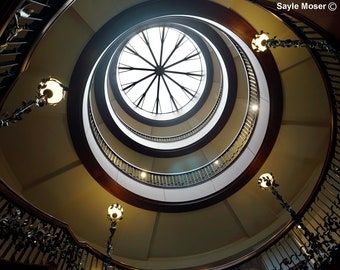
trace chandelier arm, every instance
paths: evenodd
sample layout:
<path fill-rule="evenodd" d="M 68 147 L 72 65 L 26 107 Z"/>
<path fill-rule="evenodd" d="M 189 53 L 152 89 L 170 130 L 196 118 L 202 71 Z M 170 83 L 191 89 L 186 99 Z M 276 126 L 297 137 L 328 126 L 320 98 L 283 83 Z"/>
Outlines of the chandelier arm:
<path fill-rule="evenodd" d="M 335 48 L 331 44 L 325 40 L 318 40 L 305 38 L 301 40 L 296 40 L 288 39 L 284 40 L 276 39 L 276 36 L 270 39 L 267 32 L 261 31 L 260 34 L 256 34 L 252 41 L 251 45 L 253 50 L 257 52 L 263 52 L 267 50 L 267 49 L 280 47 L 287 48 L 293 47 L 298 48 L 306 47 L 306 48 L 319 50 L 331 53 L 333 58 L 340 62 L 340 52 Z"/>
<path fill-rule="evenodd" d="M 309 39 L 303 40 L 293 40 L 289 39 L 283 40 L 276 39 L 275 37 L 265 41 L 265 45 L 268 49 L 273 48 L 281 47 L 286 48 L 294 47 L 295 48 L 300 48 L 305 47 L 311 49 L 316 49 L 331 53 L 335 56 L 333 57 L 339 61 L 340 61 L 340 54 L 338 50 L 337 50 L 325 40 L 318 41 Z"/>
<path fill-rule="evenodd" d="M 20 120 L 22 120 L 22 114 L 31 112 L 31 107 L 35 105 L 39 106 L 37 104 L 38 99 L 34 100 L 31 100 L 27 102 L 23 102 L 21 107 L 17 108 L 11 115 L 5 118 L 0 120 L 0 127 L 7 126 L 10 124 L 8 123 L 14 123 Z"/>
<path fill-rule="evenodd" d="M 22 102 L 22 106 L 16 109 L 11 115 L 5 114 L 5 118 L 0 119 L 0 127 L 7 126 L 11 123 L 14 123 L 22 119 L 22 114 L 31 112 L 31 108 L 35 105 L 38 107 L 41 107 L 47 104 L 55 105 L 61 101 L 64 97 L 65 92 L 69 89 L 57 80 L 51 77 L 45 78 L 47 79 L 42 79 L 38 87 L 38 93 L 35 99 L 30 100 L 27 102 Z"/>
<path fill-rule="evenodd" d="M 272 185 L 271 187 L 271 191 L 274 196 L 280 201 L 281 206 L 287 210 L 290 214 L 294 221 L 296 221 L 300 220 L 296 213 L 292 208 L 283 198 L 278 192 L 275 185 Z"/>
<path fill-rule="evenodd" d="M 111 223 L 110 230 L 110 235 L 107 241 L 107 254 L 105 258 L 104 265 L 104 269 L 108 269 L 112 268 L 112 257 L 111 255 L 113 248 L 112 240 L 115 232 L 116 231 L 116 227 L 117 223 L 116 221 L 112 221 Z"/>
<path fill-rule="evenodd" d="M 16 109 L 15 110 L 11 115 L 5 118 L 0 120 L 0 127 L 7 126 L 10 124 L 8 123 L 14 123 L 20 120 L 22 120 L 22 114 L 26 113 L 27 114 L 31 112 L 31 108 L 35 105 L 36 106 L 41 107 L 47 104 L 47 96 L 45 95 L 38 95 L 34 101 L 34 99 L 30 100 L 27 102 L 23 101 L 22 104 L 22 106 Z"/>

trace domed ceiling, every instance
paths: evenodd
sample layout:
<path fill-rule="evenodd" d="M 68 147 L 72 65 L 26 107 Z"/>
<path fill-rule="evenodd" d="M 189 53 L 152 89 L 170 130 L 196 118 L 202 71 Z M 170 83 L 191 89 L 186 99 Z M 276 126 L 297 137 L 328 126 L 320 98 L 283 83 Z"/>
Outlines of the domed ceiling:
<path fill-rule="evenodd" d="M 255 172 L 268 155 L 276 136 L 281 119 L 282 104 L 280 78 L 273 59 L 269 55 L 262 57 L 263 64 L 272 78 L 266 82 L 264 71 L 248 45 L 249 37 L 237 36 L 233 33 L 241 24 L 244 31 L 257 33 L 250 25 L 235 13 L 228 9 L 221 10 L 220 6 L 206 1 L 198 2 L 194 9 L 192 2 L 157 1 L 135 6 L 121 13 L 105 24 L 92 38 L 81 54 L 71 79 L 68 106 L 69 128 L 78 153 L 84 164 L 100 183 L 115 195 L 124 193 L 122 198 L 138 206 L 138 201 L 142 201 L 150 209 L 156 209 L 154 205 L 161 204 L 160 210 L 179 211 L 182 204 L 186 206 L 219 197 L 223 198 L 232 192 L 231 186 L 240 186 L 248 181 L 252 175 L 245 176 L 246 171 Z M 268 125 L 272 126 L 272 133 L 268 133 Z M 269 95 L 269 88 L 277 90 Z M 260 148 L 265 140 L 267 146 Z M 96 176 L 98 171 L 102 171 L 101 176 Z"/>
<path fill-rule="evenodd" d="M 109 235 L 109 224 L 105 217 L 107 207 L 116 201 L 124 207 L 124 218 L 119 223 L 114 239 L 113 258 L 127 265 L 143 269 L 183 269 L 232 265 L 236 259 L 247 255 L 274 236 L 289 223 L 289 216 L 271 194 L 260 190 L 257 185 L 257 178 L 263 173 L 272 171 L 280 185 L 280 192 L 297 211 L 301 209 L 312 193 L 323 170 L 331 138 L 330 113 L 329 103 L 323 80 L 308 50 L 278 48 L 260 54 L 251 50 L 251 39 L 262 29 L 283 38 L 297 38 L 279 19 L 248 1 L 165 0 L 161 1 L 84 1 L 76 2 L 61 15 L 34 50 L 27 69 L 20 77 L 4 104 L 4 110 L 11 110 L 24 99 L 30 99 L 40 78 L 51 75 L 70 87 L 65 101 L 57 106 L 35 109 L 21 122 L 0 130 L 1 141 L 1 165 L 2 178 L 25 198 L 41 209 L 67 223 L 78 238 L 105 253 L 106 240 Z"/>

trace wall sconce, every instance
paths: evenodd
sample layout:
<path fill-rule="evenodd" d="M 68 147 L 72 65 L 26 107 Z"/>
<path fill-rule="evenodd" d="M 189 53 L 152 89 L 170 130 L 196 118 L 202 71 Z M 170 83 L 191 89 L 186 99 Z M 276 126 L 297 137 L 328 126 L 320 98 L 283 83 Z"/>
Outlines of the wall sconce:
<path fill-rule="evenodd" d="M 306 259 L 313 262 L 315 269 L 320 269 L 320 266 L 325 263 L 327 264 L 331 263 L 333 254 L 337 249 L 337 245 L 335 239 L 328 233 L 328 239 L 320 234 L 319 230 L 314 234 L 305 226 L 301 219 L 301 218 L 283 198 L 276 189 L 279 185 L 275 183 L 274 176 L 270 173 L 265 173 L 260 176 L 258 180 L 258 184 L 262 190 L 270 190 L 271 192 L 285 209 L 289 212 L 293 220 L 295 225 L 299 228 L 302 233 L 304 237 L 308 242 L 308 246 L 305 247 L 306 251 L 304 255 Z M 324 232 L 328 231 L 329 224 L 325 220 L 324 228 L 322 228 Z"/>
<path fill-rule="evenodd" d="M 274 38 L 269 38 L 269 33 L 262 32 L 261 30 L 260 34 L 256 34 L 251 43 L 252 49 L 257 52 L 263 52 L 270 48 L 283 47 L 287 48 L 292 47 L 298 48 L 303 47 L 307 47 L 311 49 L 320 49 L 334 54 L 335 59 L 340 60 L 339 52 L 324 40 L 319 41 L 309 39 L 301 41 L 302 40 L 293 40 L 289 39 L 285 40 L 278 40 L 275 35 Z"/>
<path fill-rule="evenodd" d="M 69 89 L 57 80 L 51 77 L 44 79 L 42 79 L 38 86 L 38 93 L 35 99 L 33 99 L 27 102 L 23 102 L 22 106 L 18 108 L 9 116 L 5 118 L 0 120 L 0 127 L 8 126 L 10 122 L 14 123 L 17 121 L 22 120 L 22 114 L 30 112 L 32 107 L 35 106 L 41 107 L 48 104 L 54 106 L 58 104 L 63 98 L 64 100 L 65 92 Z"/>
<path fill-rule="evenodd" d="M 116 228 L 117 222 L 123 218 L 123 207 L 117 203 L 113 204 L 108 207 L 108 213 L 107 217 L 111 222 L 110 231 L 110 235 L 107 242 L 107 255 L 104 264 L 104 269 L 109 269 L 113 268 L 111 261 L 112 261 L 111 253 L 113 248 L 112 241 L 113 236 L 116 230 Z"/>

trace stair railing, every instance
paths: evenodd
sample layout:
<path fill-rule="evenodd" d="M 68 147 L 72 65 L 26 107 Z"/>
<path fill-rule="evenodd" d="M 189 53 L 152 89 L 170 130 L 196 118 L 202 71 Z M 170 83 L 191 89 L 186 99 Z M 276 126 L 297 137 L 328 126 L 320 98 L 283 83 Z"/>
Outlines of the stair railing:
<path fill-rule="evenodd" d="M 1 14 L 0 23 L 4 23 L 0 27 L 0 109 L 11 88 L 18 77 L 27 67 L 32 53 L 35 47 L 48 29 L 53 23 L 75 0 L 1 0 L 0 8 Z"/>
<path fill-rule="evenodd" d="M 317 25 L 296 12 L 283 11 L 276 9 L 275 3 L 264 0 L 250 0 L 278 17 L 303 41 L 311 40 L 316 42 L 325 41 L 332 47 L 332 50 L 327 50 L 320 48 L 309 48 L 310 52 L 319 68 L 325 83 L 331 103 L 332 125 L 333 129 L 332 140 L 332 146 L 328 157 L 328 161 L 318 185 L 310 198 L 305 204 L 299 214 L 307 228 L 318 241 L 318 246 L 312 245 L 308 240 L 299 227 L 295 226 L 293 222 L 277 235 L 279 236 L 267 243 L 254 252 L 248 254 L 248 260 L 240 264 L 232 266 L 231 269 L 271 269 L 275 270 L 288 269 L 329 269 L 333 263 L 339 266 L 339 262 L 340 252 L 339 248 L 340 236 L 340 169 L 340 73 L 339 44 L 336 43 L 331 36 Z M 313 253 L 319 248 L 324 252 L 324 256 L 317 256 Z"/>
<path fill-rule="evenodd" d="M 0 181 L 0 258 L 13 261 L 32 264 L 48 264 L 55 265 L 57 269 L 100 269 L 103 265 L 105 256 L 85 243 L 77 241 L 67 225 L 38 210 L 16 194 L 2 181 Z M 336 56 L 330 52 L 311 48 L 311 53 L 319 67 L 328 88 L 328 93 L 332 103 L 333 125 L 333 143 L 327 166 L 313 197 L 304 207 L 302 220 L 313 234 L 333 244 L 328 249 L 337 254 L 333 258 L 339 257 L 340 219 L 340 178 L 339 174 L 340 158 L 340 64 Z M 1 39 L 0 46 L 0 100 L 4 100 L 12 85 L 25 67 L 32 49 L 47 28 L 48 24 L 72 2 L 63 0 L 55 1 L 18 1 L 16 6 L 13 1 L 7 7 L 16 7 L 13 17 L 8 20 L 1 18 L 1 22 L 8 22 L 7 26 L 0 28 Z M 215 269 L 315 269 L 316 262 L 306 253 L 310 244 L 298 228 L 291 224 L 279 233 L 276 238 L 243 257 L 235 262 L 228 263 Z M 294 13 L 277 11 L 271 1 L 253 1 L 282 19 L 300 38 L 319 40 L 325 39 L 332 44 L 330 37 L 315 25 L 301 16 Z M 35 5 L 37 12 L 24 19 L 26 5 Z M 134 269 L 114 261 L 114 269 Z M 327 269 L 329 262 L 321 262 L 319 269 Z M 23 13 L 19 15 L 22 8 Z"/>

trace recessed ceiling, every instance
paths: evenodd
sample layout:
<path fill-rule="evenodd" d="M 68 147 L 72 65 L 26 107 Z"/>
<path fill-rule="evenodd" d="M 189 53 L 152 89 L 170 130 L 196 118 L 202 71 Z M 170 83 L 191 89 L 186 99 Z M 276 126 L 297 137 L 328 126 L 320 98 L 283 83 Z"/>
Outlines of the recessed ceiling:
<path fill-rule="evenodd" d="M 331 134 L 329 103 L 323 80 L 313 59 L 306 49 L 290 50 L 278 48 L 262 55 L 253 53 L 249 47 L 253 34 L 263 29 L 283 38 L 295 38 L 294 34 L 276 17 L 247 1 L 222 1 L 218 4 L 210 1 L 102 1 L 78 0 L 62 14 L 34 50 L 27 69 L 19 78 L 3 106 L 3 111 L 12 111 L 17 105 L 33 96 L 35 87 L 42 77 L 52 75 L 70 87 L 66 101 L 58 106 L 35 109 L 20 122 L 2 129 L 0 133 L 1 145 L 0 165 L 1 177 L 20 194 L 39 208 L 67 223 L 80 240 L 84 240 L 105 253 L 109 227 L 106 217 L 106 207 L 117 201 L 124 207 L 124 219 L 119 223 L 114 239 L 113 257 L 123 263 L 142 269 L 171 269 L 198 268 L 202 265 L 220 265 L 246 254 L 272 237 L 289 222 L 290 218 L 270 194 L 258 189 L 256 180 L 263 172 L 272 172 L 280 185 L 280 192 L 296 210 L 301 209 L 317 183 L 327 157 Z M 111 80 L 118 73 L 109 73 L 115 60 L 119 68 L 125 63 L 126 43 L 136 34 L 146 30 L 149 36 L 158 23 L 154 17 L 161 18 L 161 25 L 173 28 L 178 38 L 188 35 L 192 50 L 206 50 L 210 58 L 195 58 L 202 68 L 197 74 L 206 73 L 207 78 L 191 87 L 201 96 L 195 104 L 177 118 L 169 117 L 161 124 L 153 122 L 160 111 L 160 105 L 144 108 L 137 97 L 127 96 L 128 109 L 118 100 L 125 81 L 128 85 L 139 79 L 119 78 L 117 90 Z M 89 107 L 92 111 L 97 129 L 115 155 L 128 164 L 138 168 L 131 175 L 112 161 L 99 146 L 88 117 Z M 255 123 L 243 144 L 235 146 L 234 142 L 243 137 L 247 119 L 254 119 Z M 193 174 L 195 182 L 186 182 L 182 176 L 201 169 L 209 172 L 200 178 Z M 155 179 L 168 179 L 170 175 L 183 182 L 168 182 L 168 186 L 156 185 Z M 133 103 L 150 114 L 139 117 L 132 113 Z M 167 73 L 158 66 L 153 70 L 159 78 Z M 228 149 L 237 156 L 221 159 Z M 173 115 L 176 102 L 166 110 Z M 107 60 L 107 65 L 99 66 L 101 58 Z M 251 111 L 255 99 L 259 110 Z M 181 98 L 169 94 L 166 98 L 171 102 L 171 97 Z M 117 59 L 111 57 L 117 49 Z M 126 131 L 119 131 L 123 124 Z M 228 160 L 225 167 L 218 167 Z M 105 53 L 111 49 L 108 59 Z M 209 90 L 201 88 L 209 84 Z M 157 32 L 162 36 L 162 27 Z"/>

